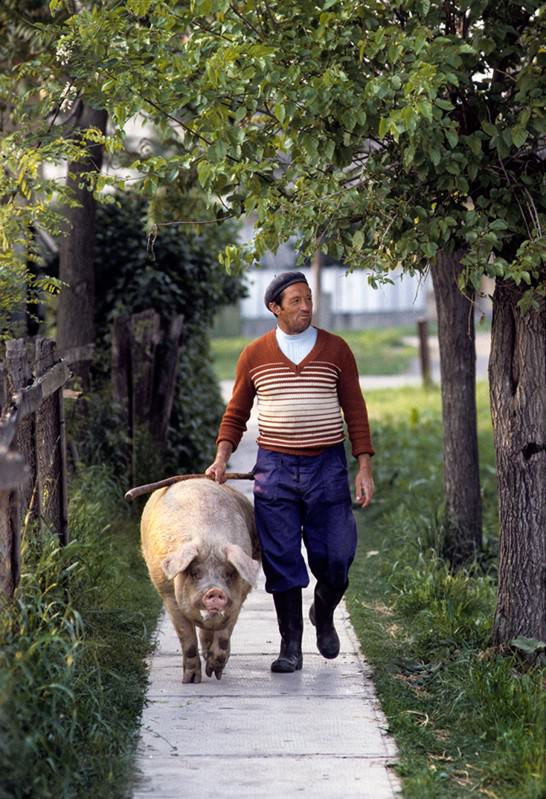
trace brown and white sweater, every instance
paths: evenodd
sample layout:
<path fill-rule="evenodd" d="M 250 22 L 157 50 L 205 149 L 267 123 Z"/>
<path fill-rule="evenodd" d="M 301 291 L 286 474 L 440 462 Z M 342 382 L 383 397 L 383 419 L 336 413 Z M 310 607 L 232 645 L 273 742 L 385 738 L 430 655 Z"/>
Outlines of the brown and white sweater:
<path fill-rule="evenodd" d="M 274 329 L 247 346 L 242 352 L 237 364 L 234 390 L 220 426 L 217 441 L 227 440 L 236 449 L 244 432 L 256 395 L 258 400 L 258 444 L 266 449 L 288 454 L 313 455 L 344 440 L 342 411 L 348 430 L 354 456 L 364 453 L 374 454 L 369 428 L 367 411 L 360 387 L 357 366 L 351 350 L 343 339 L 319 328 L 315 345 L 309 354 L 297 365 L 288 359 L 279 348 Z"/>

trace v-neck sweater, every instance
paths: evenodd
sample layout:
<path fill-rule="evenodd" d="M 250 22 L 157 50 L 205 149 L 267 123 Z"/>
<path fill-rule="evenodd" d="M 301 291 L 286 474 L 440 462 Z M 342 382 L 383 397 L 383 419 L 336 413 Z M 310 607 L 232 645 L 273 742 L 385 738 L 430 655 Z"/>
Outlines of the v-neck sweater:
<path fill-rule="evenodd" d="M 295 364 L 283 354 L 276 339 L 275 330 L 270 331 L 247 346 L 242 352 L 237 363 L 234 389 L 220 426 L 217 441 L 227 440 L 236 449 L 245 430 L 255 396 L 258 402 L 258 443 L 262 448 L 287 454 L 314 455 L 344 440 L 343 417 L 346 423 L 353 454 L 374 454 L 369 427 L 367 410 L 360 386 L 357 366 L 351 350 L 343 339 L 322 329 L 318 329 L 315 346 L 299 364 Z"/>

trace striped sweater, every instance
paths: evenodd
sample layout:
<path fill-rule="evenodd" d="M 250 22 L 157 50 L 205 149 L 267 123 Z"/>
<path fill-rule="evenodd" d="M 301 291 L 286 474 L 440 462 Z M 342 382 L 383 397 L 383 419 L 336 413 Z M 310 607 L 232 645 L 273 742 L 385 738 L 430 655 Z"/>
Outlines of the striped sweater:
<path fill-rule="evenodd" d="M 319 328 L 315 345 L 309 354 L 297 365 L 288 359 L 279 348 L 274 329 L 247 346 L 242 352 L 237 364 L 233 393 L 221 423 L 217 441 L 227 440 L 236 449 L 245 430 L 255 396 L 258 401 L 258 444 L 263 448 L 288 454 L 313 455 L 344 440 L 342 410 L 354 454 L 373 453 L 366 406 L 360 389 L 358 372 L 353 354 L 343 339 Z"/>

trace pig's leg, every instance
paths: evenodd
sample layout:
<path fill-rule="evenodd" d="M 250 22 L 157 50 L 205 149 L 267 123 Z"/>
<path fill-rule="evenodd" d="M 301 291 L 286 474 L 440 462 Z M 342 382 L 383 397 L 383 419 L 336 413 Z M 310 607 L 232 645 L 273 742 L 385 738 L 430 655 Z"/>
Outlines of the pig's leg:
<path fill-rule="evenodd" d="M 206 674 L 210 677 L 214 673 L 217 679 L 221 678 L 224 669 L 229 659 L 230 653 L 230 639 L 236 620 L 233 620 L 227 627 L 219 631 L 212 631 L 204 629 L 199 631 L 202 652 L 206 660 Z"/>
<path fill-rule="evenodd" d="M 183 683 L 197 683 L 201 682 L 201 665 L 198 648 L 195 626 L 183 615 L 178 606 L 174 597 L 164 596 L 164 603 L 172 621 L 181 645 L 183 660 Z"/>

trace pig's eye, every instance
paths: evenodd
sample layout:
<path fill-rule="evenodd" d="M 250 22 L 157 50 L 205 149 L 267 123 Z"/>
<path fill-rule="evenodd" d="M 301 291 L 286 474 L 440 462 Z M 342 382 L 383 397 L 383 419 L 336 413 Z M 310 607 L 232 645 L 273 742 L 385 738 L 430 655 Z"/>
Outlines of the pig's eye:
<path fill-rule="evenodd" d="M 190 578 L 197 580 L 201 578 L 202 574 L 202 570 L 199 564 L 193 561 L 188 567 L 187 572 Z"/>
<path fill-rule="evenodd" d="M 237 575 L 237 571 L 234 568 L 230 568 L 225 571 L 225 579 L 227 583 L 231 583 L 236 579 Z"/>

